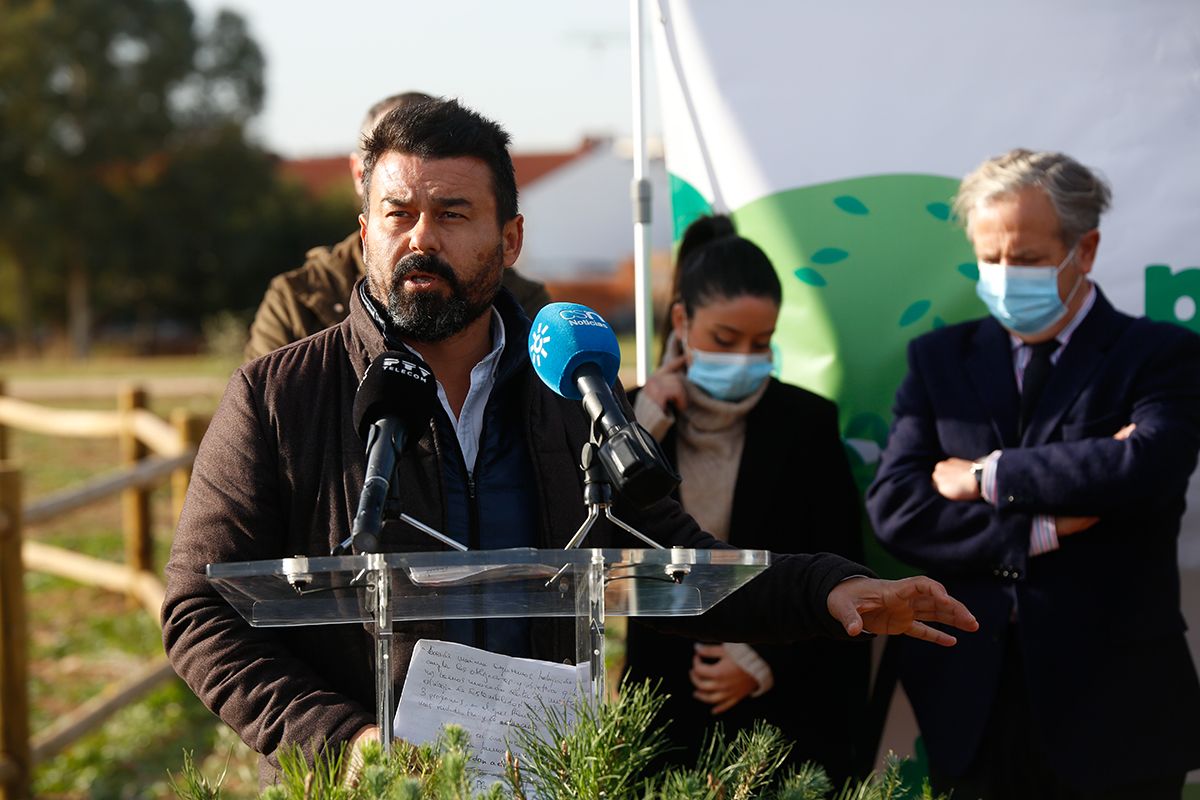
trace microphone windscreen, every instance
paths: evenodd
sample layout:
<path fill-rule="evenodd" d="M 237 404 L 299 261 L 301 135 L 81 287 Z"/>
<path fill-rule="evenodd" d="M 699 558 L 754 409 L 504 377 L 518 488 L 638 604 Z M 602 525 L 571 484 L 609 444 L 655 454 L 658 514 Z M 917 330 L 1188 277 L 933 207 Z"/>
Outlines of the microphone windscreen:
<path fill-rule="evenodd" d="M 620 364 L 620 352 L 615 333 L 605 320 L 594 310 L 576 303 L 557 302 L 544 306 L 534 318 L 528 341 L 529 352 L 536 374 L 556 393 L 569 399 L 582 399 L 582 395 L 575 383 L 574 376 L 577 369 L 587 362 L 598 366 L 606 382 L 611 386 L 616 382 Z"/>
<path fill-rule="evenodd" d="M 409 353 L 384 352 L 370 364 L 359 385 L 353 404 L 353 422 L 358 435 L 366 442 L 370 426 L 386 416 L 394 416 L 400 419 L 407 430 L 414 431 L 426 426 L 432 415 L 437 398 L 436 383 L 431 370 L 421 359 Z"/>

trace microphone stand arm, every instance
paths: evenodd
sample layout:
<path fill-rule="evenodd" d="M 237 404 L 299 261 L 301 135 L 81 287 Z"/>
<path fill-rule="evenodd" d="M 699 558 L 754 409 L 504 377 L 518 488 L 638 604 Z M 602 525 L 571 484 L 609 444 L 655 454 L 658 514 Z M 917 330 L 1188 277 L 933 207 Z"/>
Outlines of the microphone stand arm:
<path fill-rule="evenodd" d="M 591 700 L 598 703 L 606 697 L 604 652 L 605 632 L 605 591 L 607 570 L 602 553 L 594 549 L 589 567 L 576 576 L 576 632 L 577 662 L 589 664 Z M 596 430 L 603 425 L 594 413 L 590 440 L 582 449 L 580 465 L 584 473 L 584 502 L 587 509 L 587 517 L 563 549 L 574 549 L 581 543 L 601 516 L 655 549 L 667 549 L 612 514 L 612 487 L 599 456 L 601 439 Z M 571 565 L 565 564 L 544 584 L 547 589 L 561 578 Z M 672 582 L 681 583 L 685 570 L 672 571 L 667 568 Z"/>
<path fill-rule="evenodd" d="M 598 456 L 600 442 L 596 432 L 596 425 L 594 421 L 590 441 L 584 445 L 581 455 L 581 468 L 584 472 L 584 503 L 587 508 L 587 517 L 563 549 L 573 549 L 579 546 L 601 516 L 655 549 L 667 549 L 660 544 L 613 515 L 611 508 L 612 488 Z M 565 572 L 569 566 L 564 564 L 545 584 L 546 589 L 554 584 Z"/>
<path fill-rule="evenodd" d="M 393 422 L 386 419 L 372 426 L 367 451 L 370 456 L 374 447 L 383 448 L 378 466 L 370 461 L 357 512 L 353 521 L 350 535 L 331 550 L 333 556 L 347 555 L 356 549 L 361 553 L 378 553 L 390 487 L 394 477 L 395 463 L 404 446 L 405 436 L 403 429 Z M 468 551 L 468 547 L 401 511 L 395 517 L 442 543 L 459 551 Z"/>
<path fill-rule="evenodd" d="M 584 472 L 584 503 L 589 513 L 584 522 L 564 547 L 564 549 L 574 549 L 580 544 L 601 516 L 655 549 L 666 549 L 660 544 L 621 520 L 612 513 L 612 488 L 604 469 L 598 457 L 599 444 L 593 427 L 592 440 L 584 445 L 581 456 L 581 467 Z"/>

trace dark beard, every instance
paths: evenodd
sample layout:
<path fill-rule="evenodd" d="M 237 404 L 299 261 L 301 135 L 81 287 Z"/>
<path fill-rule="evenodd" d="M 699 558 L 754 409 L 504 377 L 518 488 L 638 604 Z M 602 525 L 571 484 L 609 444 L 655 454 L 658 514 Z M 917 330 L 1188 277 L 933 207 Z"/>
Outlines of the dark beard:
<path fill-rule="evenodd" d="M 499 289 L 503 268 L 502 249 L 500 245 L 471 282 L 464 285 L 447 263 L 435 255 L 419 253 L 406 256 L 397 263 L 391 274 L 386 296 L 386 304 L 389 320 L 401 337 L 410 341 L 429 343 L 442 341 L 463 330 L 490 308 Z M 402 287 L 404 279 L 413 272 L 421 272 L 436 276 L 445 281 L 450 291 L 448 298 L 436 292 L 405 293 Z M 379 287 L 372 287 L 377 298 Z"/>

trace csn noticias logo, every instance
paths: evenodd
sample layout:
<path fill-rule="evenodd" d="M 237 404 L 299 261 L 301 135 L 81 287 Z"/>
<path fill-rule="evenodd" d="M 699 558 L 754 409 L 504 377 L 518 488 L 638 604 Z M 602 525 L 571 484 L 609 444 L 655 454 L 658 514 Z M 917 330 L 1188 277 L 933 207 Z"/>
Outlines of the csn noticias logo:
<path fill-rule="evenodd" d="M 575 309 L 567 309 L 559 312 L 559 317 L 572 326 L 585 326 L 606 328 L 610 327 L 603 317 L 594 311 L 584 308 L 577 308 Z"/>

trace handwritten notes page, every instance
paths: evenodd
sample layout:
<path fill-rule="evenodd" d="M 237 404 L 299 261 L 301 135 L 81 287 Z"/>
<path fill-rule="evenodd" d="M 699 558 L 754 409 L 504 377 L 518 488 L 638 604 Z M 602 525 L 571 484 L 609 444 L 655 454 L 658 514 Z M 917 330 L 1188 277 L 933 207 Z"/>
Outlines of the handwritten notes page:
<path fill-rule="evenodd" d="M 505 749 L 521 757 L 515 738 L 508 736 L 513 728 L 544 729 L 537 717 L 542 704 L 566 712 L 569 720 L 574 721 L 573 707 L 588 679 L 588 665 L 575 666 L 500 655 L 463 645 L 433 640 L 417 641 L 399 703 L 394 726 L 395 736 L 413 743 L 432 742 L 447 723 L 459 724 L 471 734 L 472 765 L 483 777 L 482 786 L 503 777 Z"/>

